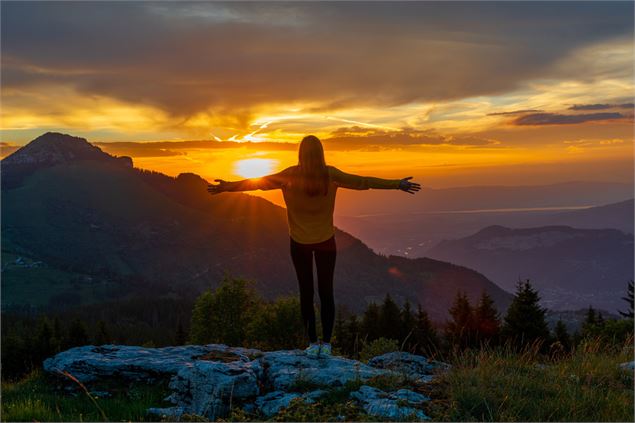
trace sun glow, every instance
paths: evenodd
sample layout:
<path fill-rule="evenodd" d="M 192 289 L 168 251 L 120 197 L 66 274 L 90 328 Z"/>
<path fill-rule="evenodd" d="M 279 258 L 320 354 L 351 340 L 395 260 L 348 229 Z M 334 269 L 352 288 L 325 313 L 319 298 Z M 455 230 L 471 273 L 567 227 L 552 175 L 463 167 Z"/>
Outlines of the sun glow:
<path fill-rule="evenodd" d="M 234 173 L 246 178 L 254 178 L 264 176 L 272 173 L 274 168 L 279 161 L 272 159 L 252 158 L 254 159 L 247 159 L 236 161 L 234 164 Z"/>

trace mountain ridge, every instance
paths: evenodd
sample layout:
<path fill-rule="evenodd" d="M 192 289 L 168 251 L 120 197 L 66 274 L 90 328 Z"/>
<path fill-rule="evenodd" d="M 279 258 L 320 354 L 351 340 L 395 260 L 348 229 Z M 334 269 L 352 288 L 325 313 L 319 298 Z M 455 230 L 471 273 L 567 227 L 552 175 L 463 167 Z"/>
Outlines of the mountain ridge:
<path fill-rule="evenodd" d="M 133 160 L 127 156 L 113 156 L 104 152 L 98 147 L 90 143 L 86 139 L 56 132 L 46 132 L 1 160 L 3 170 L 2 175 L 2 185 L 3 189 L 13 188 L 20 185 L 22 180 L 42 168 L 70 163 L 82 160 L 90 160 L 104 162 L 108 162 L 127 167 L 133 167 Z"/>
<path fill-rule="evenodd" d="M 252 280 L 267 299 L 297 294 L 297 282 L 289 254 L 288 228 L 285 210 L 261 198 L 240 193 L 223 193 L 212 197 L 205 189 L 206 181 L 196 174 L 184 173 L 174 178 L 160 173 L 119 165 L 111 160 L 75 160 L 37 169 L 22 180 L 20 188 L 2 189 L 3 211 L 2 231 L 3 251 L 3 305 L 37 302 L 42 305 L 71 306 L 102 299 L 125 298 L 136 295 L 157 295 L 193 298 L 205 289 L 216 286 L 226 271 Z M 348 233 L 337 229 L 338 257 L 335 279 L 336 300 L 356 311 L 362 311 L 369 301 L 380 301 L 388 291 L 399 302 L 421 303 L 434 320 L 444 320 L 457 289 L 465 291 L 475 301 L 485 288 L 503 310 L 511 299 L 510 295 L 473 270 L 430 259 L 416 261 L 379 255 Z M 2 166 L 3 177 L 12 169 Z M 36 262 L 42 263 L 35 267 L 23 266 Z"/>
<path fill-rule="evenodd" d="M 428 251 L 430 257 L 464 265 L 479 271 L 505 289 L 511 290 L 518 279 L 529 279 L 539 289 L 544 304 L 555 310 L 584 308 L 589 306 L 616 311 L 621 305 L 626 285 L 633 275 L 633 235 L 617 229 L 583 229 L 560 225 L 529 228 L 510 228 L 498 225 L 491 225 L 465 237 L 442 241 Z"/>

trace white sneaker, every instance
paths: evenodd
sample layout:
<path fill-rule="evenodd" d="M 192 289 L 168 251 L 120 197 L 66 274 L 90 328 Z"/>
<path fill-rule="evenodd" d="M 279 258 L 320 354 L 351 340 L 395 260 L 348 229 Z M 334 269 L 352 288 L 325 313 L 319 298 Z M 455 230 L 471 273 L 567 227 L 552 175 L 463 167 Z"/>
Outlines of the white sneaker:
<path fill-rule="evenodd" d="M 325 356 L 325 357 L 333 355 L 332 354 L 332 348 L 330 343 L 322 343 L 321 345 L 320 352 L 320 356 Z"/>
<path fill-rule="evenodd" d="M 307 356 L 314 357 L 318 357 L 320 353 L 320 345 L 317 341 L 316 343 L 310 343 L 310 345 L 304 350 Z"/>

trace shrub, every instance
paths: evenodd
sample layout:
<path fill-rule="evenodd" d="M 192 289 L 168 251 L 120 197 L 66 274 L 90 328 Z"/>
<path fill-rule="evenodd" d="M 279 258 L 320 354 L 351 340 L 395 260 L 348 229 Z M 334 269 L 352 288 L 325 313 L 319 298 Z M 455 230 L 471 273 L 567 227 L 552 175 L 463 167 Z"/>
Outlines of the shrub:
<path fill-rule="evenodd" d="M 398 341 L 394 339 L 388 339 L 382 337 L 370 342 L 370 343 L 363 345 L 362 349 L 360 353 L 360 360 L 366 362 L 370 359 L 376 356 L 395 351 L 399 351 Z"/>

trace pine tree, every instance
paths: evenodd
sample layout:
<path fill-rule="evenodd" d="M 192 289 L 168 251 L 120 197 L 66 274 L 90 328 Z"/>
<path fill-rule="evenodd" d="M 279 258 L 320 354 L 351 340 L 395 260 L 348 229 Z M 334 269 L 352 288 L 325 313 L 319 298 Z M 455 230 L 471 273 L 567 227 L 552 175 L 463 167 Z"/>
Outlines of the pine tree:
<path fill-rule="evenodd" d="M 392 339 L 399 340 L 402 332 L 400 310 L 397 304 L 391 298 L 390 294 L 386 294 L 385 298 L 380 310 L 380 321 L 379 325 L 380 329 L 380 337 L 383 337 L 387 339 Z"/>
<path fill-rule="evenodd" d="M 628 303 L 628 308 L 626 312 L 619 311 L 620 315 L 627 318 L 634 318 L 634 280 L 629 280 L 627 288 L 627 293 L 626 297 L 621 298 Z"/>
<path fill-rule="evenodd" d="M 344 350 L 343 345 L 345 344 L 348 336 L 346 332 L 346 327 L 345 322 L 344 311 L 343 306 L 339 305 L 337 309 L 336 314 L 333 330 L 333 343 L 339 347 L 343 352 Z"/>
<path fill-rule="evenodd" d="M 352 314 L 347 320 L 346 325 L 347 341 L 343 350 L 347 352 L 353 359 L 358 359 L 361 349 L 360 342 L 361 335 L 360 324 L 357 315 Z"/>
<path fill-rule="evenodd" d="M 582 338 L 590 336 L 594 332 L 596 327 L 598 324 L 598 317 L 595 309 L 591 306 L 589 306 L 585 315 L 585 318 L 582 324 L 581 330 L 581 334 Z"/>
<path fill-rule="evenodd" d="M 418 303 L 418 308 L 416 316 L 416 328 L 414 334 L 414 342 L 416 346 L 416 353 L 425 355 L 429 355 L 436 351 L 439 345 L 439 341 L 437 333 L 430 320 L 427 312 Z"/>
<path fill-rule="evenodd" d="M 590 325 L 595 325 L 597 322 L 597 314 L 595 310 L 592 306 L 589 306 L 585 318 L 585 322 L 583 323 Z"/>
<path fill-rule="evenodd" d="M 554 340 L 560 343 L 565 351 L 569 351 L 572 345 L 572 341 L 570 336 L 567 330 L 566 326 L 562 320 L 558 320 L 555 326 L 554 331 Z"/>
<path fill-rule="evenodd" d="M 402 309 L 400 318 L 401 324 L 400 323 L 401 331 L 399 340 L 401 344 L 405 342 L 408 346 L 414 345 L 413 339 L 414 341 L 416 326 L 416 322 L 414 314 L 413 314 L 410 302 L 406 300 Z"/>
<path fill-rule="evenodd" d="M 367 306 L 362 318 L 361 329 L 361 338 L 365 339 L 367 343 L 374 340 L 379 338 L 381 333 L 380 318 L 380 307 L 376 303 L 372 302 Z"/>
<path fill-rule="evenodd" d="M 474 312 L 476 323 L 476 334 L 478 342 L 496 342 L 500 331 L 500 317 L 493 300 L 487 293 L 486 291 L 483 291 L 477 306 Z"/>
<path fill-rule="evenodd" d="M 539 306 L 540 297 L 528 281 L 518 283 L 517 290 L 504 318 L 504 322 L 501 333 L 504 338 L 511 341 L 515 345 L 519 347 L 529 344 L 535 341 L 543 341 L 543 348 L 545 348 L 549 337 L 549 332 L 547 324 L 545 320 L 545 310 Z"/>
<path fill-rule="evenodd" d="M 465 293 L 458 291 L 456 295 L 452 306 L 449 311 L 452 320 L 446 325 L 446 336 L 450 344 L 463 348 L 472 346 L 474 342 L 475 326 L 475 322 L 474 311 Z"/>

